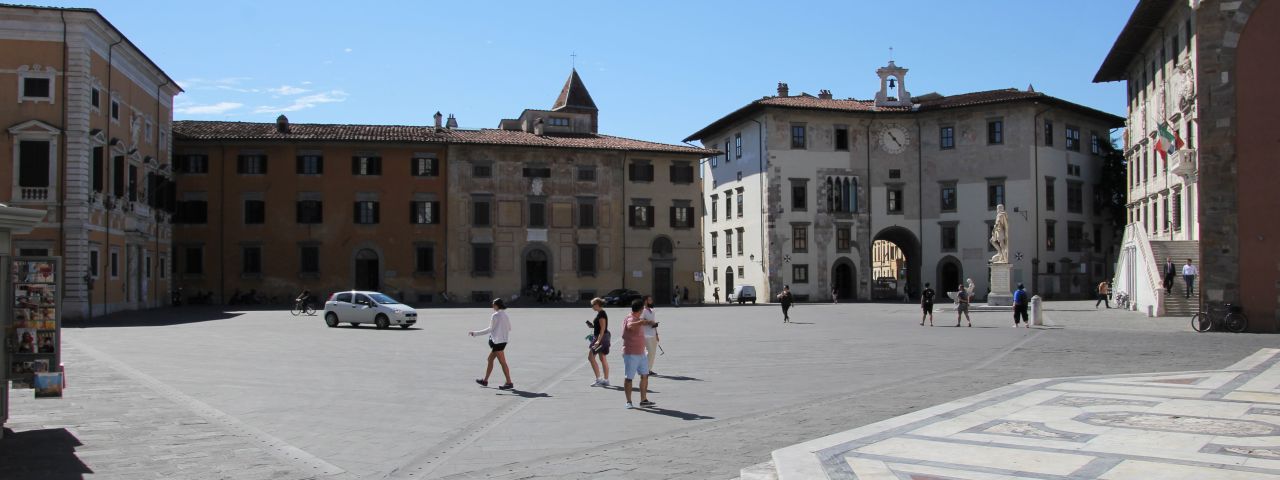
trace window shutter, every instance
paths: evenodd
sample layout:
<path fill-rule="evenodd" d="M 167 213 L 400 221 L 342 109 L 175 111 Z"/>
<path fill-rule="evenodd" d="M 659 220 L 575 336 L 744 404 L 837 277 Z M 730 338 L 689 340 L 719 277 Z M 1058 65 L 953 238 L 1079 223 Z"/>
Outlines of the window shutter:
<path fill-rule="evenodd" d="M 381 157 L 371 157 L 370 160 L 370 164 L 369 173 L 372 175 L 381 175 Z"/>
<path fill-rule="evenodd" d="M 360 157 L 352 157 L 351 167 L 351 171 L 352 175 L 359 175 L 360 171 L 359 170 Z"/>
<path fill-rule="evenodd" d="M 656 224 L 655 223 L 654 215 L 655 207 L 651 206 L 642 207 L 646 209 L 647 217 L 647 225 L 645 226 L 652 227 Z"/>
<path fill-rule="evenodd" d="M 295 202 L 295 221 L 300 224 L 303 223 L 303 202 Z"/>
<path fill-rule="evenodd" d="M 360 223 L 360 202 L 353 202 L 353 223 Z"/>
<path fill-rule="evenodd" d="M 636 209 L 640 207 L 634 206 L 629 206 L 628 225 L 632 227 L 638 226 L 636 224 Z"/>
<path fill-rule="evenodd" d="M 417 209 L 419 202 L 415 201 L 411 201 L 409 211 L 409 223 L 414 224 L 418 223 L 417 220 Z"/>
<path fill-rule="evenodd" d="M 430 224 L 437 224 L 441 223 L 440 218 L 442 214 L 439 207 L 440 203 L 438 200 L 430 202 Z"/>
<path fill-rule="evenodd" d="M 246 160 L 244 156 L 237 156 L 237 173 L 243 174 L 246 173 Z"/>
<path fill-rule="evenodd" d="M 296 172 L 298 174 L 302 174 L 305 172 L 304 167 L 304 156 L 295 156 Z"/>
<path fill-rule="evenodd" d="M 677 227 L 677 207 L 673 206 L 669 208 L 669 214 L 670 218 L 669 225 L 671 227 Z"/>
<path fill-rule="evenodd" d="M 372 202 L 373 212 L 373 223 L 378 224 L 380 221 L 380 202 Z"/>
<path fill-rule="evenodd" d="M 633 181 L 637 180 L 637 165 L 633 163 L 628 165 L 628 173 L 629 179 Z"/>
<path fill-rule="evenodd" d="M 430 158 L 429 160 L 430 172 L 430 176 L 439 176 L 439 158 Z"/>
<path fill-rule="evenodd" d="M 268 161 L 269 157 L 265 155 L 261 155 L 260 171 L 256 173 L 267 174 L 268 172 Z"/>

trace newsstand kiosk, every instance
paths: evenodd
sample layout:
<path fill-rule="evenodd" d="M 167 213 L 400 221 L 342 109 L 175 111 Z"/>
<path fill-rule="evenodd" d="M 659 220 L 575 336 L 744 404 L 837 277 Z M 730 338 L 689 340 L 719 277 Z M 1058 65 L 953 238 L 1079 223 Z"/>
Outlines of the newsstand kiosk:
<path fill-rule="evenodd" d="M 54 388 L 48 382 L 62 381 L 61 362 L 61 259 L 56 257 L 18 258 L 10 256 L 13 235 L 30 233 L 46 214 L 45 210 L 12 207 L 0 203 L 0 308 L 0 359 L 4 362 L 0 369 L 0 437 L 8 418 L 10 386 L 11 380 L 21 387 L 31 388 L 37 386 L 37 376 L 45 387 L 44 391 L 47 396 L 61 396 L 61 383 Z"/>

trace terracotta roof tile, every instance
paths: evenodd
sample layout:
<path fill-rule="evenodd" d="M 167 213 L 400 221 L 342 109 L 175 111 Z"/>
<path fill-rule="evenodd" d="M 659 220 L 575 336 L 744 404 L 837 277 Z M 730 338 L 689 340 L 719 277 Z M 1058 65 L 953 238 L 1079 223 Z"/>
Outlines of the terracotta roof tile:
<path fill-rule="evenodd" d="M 440 129 L 424 126 L 290 123 L 288 133 L 280 133 L 275 123 L 268 123 L 182 120 L 173 122 L 173 134 L 176 141 L 265 141 L 310 142 L 340 141 L 353 142 L 468 144 L 608 150 L 621 150 L 687 154 L 707 156 L 716 154 L 716 151 L 682 145 L 673 145 L 599 134 L 549 134 L 540 136 L 525 132 L 494 129 L 467 130 L 459 129 Z"/>

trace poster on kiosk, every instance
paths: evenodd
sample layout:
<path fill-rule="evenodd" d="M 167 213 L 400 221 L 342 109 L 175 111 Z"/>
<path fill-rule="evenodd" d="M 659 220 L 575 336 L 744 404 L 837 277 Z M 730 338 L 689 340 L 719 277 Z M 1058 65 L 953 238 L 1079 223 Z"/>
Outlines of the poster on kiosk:
<path fill-rule="evenodd" d="M 33 389 L 36 398 L 61 398 L 64 379 L 61 358 L 61 257 L 7 257 L 1 268 L 7 271 L 7 294 L 9 301 L 10 314 L 4 327 L 7 376 L 14 389 Z"/>

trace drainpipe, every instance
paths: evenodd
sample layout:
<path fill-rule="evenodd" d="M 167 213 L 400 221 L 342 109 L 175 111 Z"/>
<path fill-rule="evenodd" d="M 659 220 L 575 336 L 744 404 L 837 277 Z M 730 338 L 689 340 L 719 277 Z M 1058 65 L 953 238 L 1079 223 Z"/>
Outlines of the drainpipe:
<path fill-rule="evenodd" d="M 218 266 L 219 280 L 218 284 L 220 301 L 227 302 L 225 288 L 225 261 L 226 253 L 224 250 L 226 238 L 226 225 L 221 225 L 219 233 L 218 256 Z M 219 224 L 223 224 L 226 210 L 225 201 L 225 187 L 227 172 L 223 171 L 219 175 Z M 225 170 L 225 165 L 229 163 L 226 158 L 226 144 L 222 143 L 219 147 L 220 153 L 220 163 L 219 168 Z M 208 224 L 207 211 L 206 213 L 206 224 Z"/>
<path fill-rule="evenodd" d="M 60 82 L 62 91 L 61 124 L 62 133 L 60 141 L 63 154 L 58 166 L 59 171 L 57 183 L 58 193 L 61 197 L 58 206 L 59 213 L 58 244 L 58 250 L 65 260 L 66 252 L 66 246 L 65 223 L 67 194 L 66 189 L 66 166 L 68 162 L 67 154 L 69 145 L 67 130 L 68 120 L 68 78 L 67 74 L 68 64 L 67 23 L 65 17 L 65 9 L 59 12 L 62 25 L 62 67 L 63 81 Z M 91 302 L 90 294 L 86 292 L 86 298 Z"/>
<path fill-rule="evenodd" d="M 623 151 L 622 196 L 622 204 L 626 220 L 623 224 L 622 247 L 621 280 L 620 284 L 623 289 L 627 288 L 627 272 L 628 266 L 626 262 L 627 254 L 627 230 L 630 226 L 631 217 L 627 201 L 626 188 L 629 181 L 628 176 L 631 170 L 629 163 L 629 151 Z"/>
<path fill-rule="evenodd" d="M 760 226 L 760 249 L 761 253 L 760 257 L 761 261 L 760 265 L 766 284 L 770 281 L 768 270 L 765 266 L 767 256 L 765 255 L 767 238 L 765 232 L 767 225 L 767 208 L 764 197 L 764 189 L 765 163 L 763 153 L 763 142 L 764 138 L 763 129 L 763 123 L 754 119 L 748 119 L 757 124 L 758 130 L 758 152 L 759 178 L 760 188 L 759 192 L 760 212 L 761 219 Z M 772 284 L 769 284 L 770 290 L 770 295 L 772 295 Z M 728 156 L 728 152 L 726 152 L 726 159 Z"/>
<path fill-rule="evenodd" d="M 162 84 L 158 85 L 156 89 L 156 119 L 155 123 L 156 129 L 156 165 L 161 161 L 159 153 L 162 146 L 160 145 L 158 131 L 161 127 L 160 116 L 160 100 L 161 88 L 170 84 L 167 80 Z M 155 249 L 155 257 L 150 260 L 153 261 L 160 257 L 160 237 L 161 229 L 156 210 L 159 206 L 151 205 L 151 211 L 155 227 L 154 239 Z M 152 300 L 156 302 L 157 306 L 162 305 L 158 297 L 158 282 L 150 281 L 156 277 L 151 275 L 148 282 L 150 285 L 153 293 Z M 156 185 L 149 185 L 148 192 L 154 199 L 157 192 L 153 191 Z M 149 263 L 144 268 L 144 278 L 146 278 L 147 269 L 151 267 Z M 143 260 L 146 261 L 145 255 Z"/>
<path fill-rule="evenodd" d="M 112 86 L 114 74 L 113 57 L 113 48 L 124 41 L 123 36 L 108 47 L 108 79 L 107 83 L 108 103 L 107 110 L 108 120 L 106 124 L 106 136 L 108 143 L 104 148 L 104 186 L 103 198 L 104 204 L 108 197 L 106 184 L 113 175 L 111 175 L 114 164 L 110 143 L 113 120 L 111 116 L 112 102 Z M 107 254 L 105 258 L 110 261 L 112 209 L 104 209 L 106 229 L 105 245 Z M 108 294 L 110 277 L 108 276 L 103 282 L 102 292 L 104 305 L 103 314 L 109 313 L 109 299 Z M 111 191 L 112 196 L 117 192 Z M 104 259 L 100 255 L 100 262 Z"/>
<path fill-rule="evenodd" d="M 1032 133 L 1033 167 L 1032 183 L 1034 191 L 1033 210 L 1034 222 L 1032 226 L 1035 233 L 1035 241 L 1034 250 L 1035 254 L 1032 258 L 1033 269 L 1032 274 L 1032 291 L 1039 293 L 1039 274 L 1038 270 L 1042 245 L 1040 235 L 1040 191 L 1041 179 L 1039 175 L 1039 163 L 1038 159 L 1039 143 L 1037 133 L 1039 126 L 1039 117 L 1053 108 L 1047 107 L 1033 115 Z M 1040 105 L 1040 101 L 1035 101 L 1032 105 Z"/>
<path fill-rule="evenodd" d="M 873 253 L 873 220 L 874 216 L 873 209 L 872 181 L 871 177 L 871 146 L 870 133 L 871 127 L 874 122 L 874 116 L 866 122 L 864 146 L 866 150 L 866 181 L 867 199 L 867 241 L 864 245 L 864 251 L 868 253 L 865 257 L 867 269 L 865 278 L 868 283 L 867 299 L 871 300 L 871 292 L 870 288 L 874 285 L 874 278 L 872 251 Z"/>
<path fill-rule="evenodd" d="M 922 148 L 923 142 L 922 127 L 918 116 L 915 121 L 917 129 L 918 173 L 917 189 L 918 193 L 919 231 L 921 245 L 918 257 L 923 257 L 923 243 L 926 236 L 923 230 L 923 192 L 924 188 L 923 179 L 923 157 Z M 917 269 L 917 277 L 913 286 L 909 281 L 908 286 L 917 291 L 923 291 L 920 287 L 921 278 L 924 274 L 923 265 L 923 258 L 920 258 L 920 265 Z"/>

